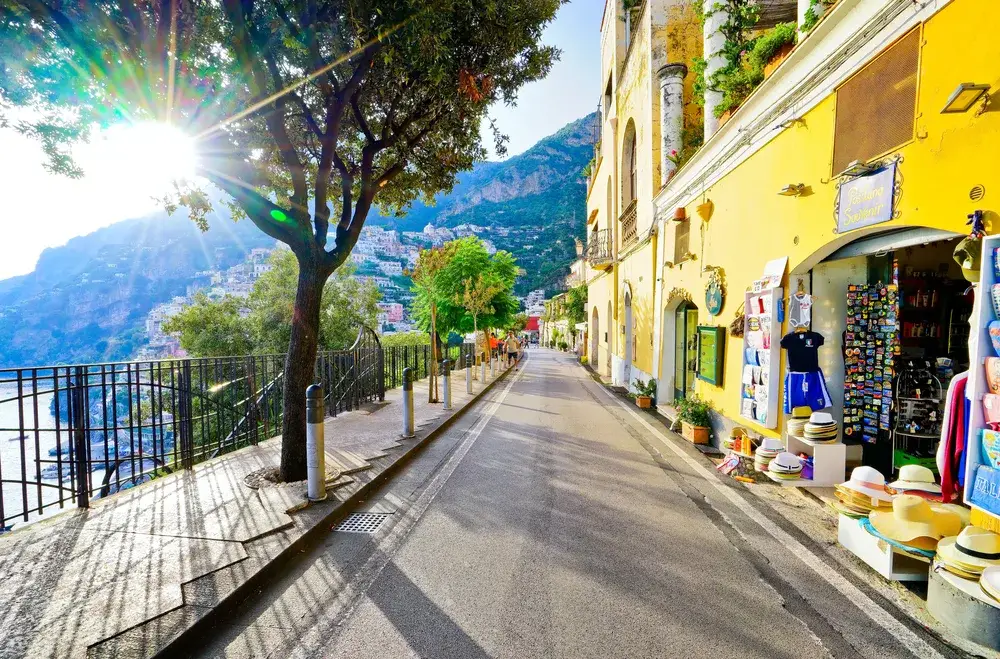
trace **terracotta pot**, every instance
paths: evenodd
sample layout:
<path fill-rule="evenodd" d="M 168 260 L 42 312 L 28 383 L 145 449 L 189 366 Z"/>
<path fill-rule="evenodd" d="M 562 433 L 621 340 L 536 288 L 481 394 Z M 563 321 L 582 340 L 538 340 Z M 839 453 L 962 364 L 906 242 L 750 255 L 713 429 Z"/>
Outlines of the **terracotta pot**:
<path fill-rule="evenodd" d="M 647 409 L 651 408 L 652 404 L 652 398 L 648 396 L 636 396 L 636 402 L 637 406 L 642 409 Z"/>
<path fill-rule="evenodd" d="M 676 222 L 684 222 L 687 218 L 686 211 L 686 207 L 676 207 L 673 216 L 673 220 Z"/>
<path fill-rule="evenodd" d="M 791 53 L 794 48 L 794 44 L 785 44 L 767 63 L 764 68 L 764 78 L 767 79 L 787 57 Z"/>
<path fill-rule="evenodd" d="M 718 120 L 719 124 L 718 124 L 720 128 L 730 119 L 733 113 L 733 110 L 728 110 L 720 116 Z"/>
<path fill-rule="evenodd" d="M 686 422 L 682 422 L 682 437 L 694 444 L 708 444 L 709 438 L 710 428 L 704 427 L 694 426 Z"/>

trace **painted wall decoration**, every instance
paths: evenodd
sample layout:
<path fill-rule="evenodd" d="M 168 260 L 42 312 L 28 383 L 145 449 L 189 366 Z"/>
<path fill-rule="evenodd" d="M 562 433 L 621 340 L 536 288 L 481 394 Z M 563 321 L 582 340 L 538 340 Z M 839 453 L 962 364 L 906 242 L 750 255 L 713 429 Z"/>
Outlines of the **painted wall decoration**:
<path fill-rule="evenodd" d="M 711 272 L 706 286 L 705 299 L 706 307 L 710 315 L 715 316 L 721 312 L 725 302 L 725 292 L 724 279 L 719 268 Z"/>

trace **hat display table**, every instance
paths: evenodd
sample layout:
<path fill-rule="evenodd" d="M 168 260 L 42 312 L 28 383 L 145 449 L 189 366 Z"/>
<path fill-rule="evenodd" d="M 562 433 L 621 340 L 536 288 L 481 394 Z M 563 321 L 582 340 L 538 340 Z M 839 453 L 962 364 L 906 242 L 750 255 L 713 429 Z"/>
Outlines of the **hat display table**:
<path fill-rule="evenodd" d="M 846 470 L 846 446 L 842 442 L 830 443 L 813 443 L 803 438 L 788 434 L 786 438 L 787 451 L 794 454 L 805 453 L 813 458 L 813 475 L 811 479 L 780 480 L 767 472 L 770 479 L 785 486 L 807 487 L 831 487 L 836 484 L 844 482 Z"/>
<path fill-rule="evenodd" d="M 859 520 L 840 513 L 838 527 L 838 542 L 885 578 L 898 581 L 926 581 L 928 577 L 929 561 L 924 561 L 896 550 L 887 543 L 872 535 L 861 526 Z"/>
<path fill-rule="evenodd" d="M 929 579 L 927 597 L 927 610 L 938 620 L 955 633 L 971 641 L 996 650 L 1000 650 L 1000 605 L 984 592 L 977 581 L 960 577 L 945 570 L 932 568 L 929 573 Z"/>

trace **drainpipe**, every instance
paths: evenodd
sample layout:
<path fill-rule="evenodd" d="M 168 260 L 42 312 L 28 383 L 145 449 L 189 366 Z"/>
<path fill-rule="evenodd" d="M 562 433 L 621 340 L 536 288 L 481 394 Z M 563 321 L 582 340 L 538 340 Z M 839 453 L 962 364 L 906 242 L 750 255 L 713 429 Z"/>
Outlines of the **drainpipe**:
<path fill-rule="evenodd" d="M 703 40 L 704 58 L 706 62 L 705 80 L 707 85 L 713 75 L 725 66 L 725 59 L 722 54 L 726 39 L 719 29 L 728 19 L 728 14 L 723 5 L 715 0 L 704 0 L 704 7 L 705 19 L 704 23 Z M 704 136 L 706 143 L 718 129 L 720 123 L 713 113 L 715 109 L 721 102 L 723 93 L 706 88 L 704 96 Z"/>
<path fill-rule="evenodd" d="M 683 146 L 682 136 L 683 122 L 683 80 L 688 70 L 684 64 L 676 63 L 665 65 L 659 69 L 658 74 L 660 85 L 661 154 L 661 185 L 666 185 L 670 179 L 677 166 L 669 157 L 672 151 L 680 152 Z"/>
<path fill-rule="evenodd" d="M 811 0 L 797 0 L 797 19 L 798 29 L 800 34 L 804 31 L 803 26 L 805 22 L 806 14 L 811 4 Z"/>

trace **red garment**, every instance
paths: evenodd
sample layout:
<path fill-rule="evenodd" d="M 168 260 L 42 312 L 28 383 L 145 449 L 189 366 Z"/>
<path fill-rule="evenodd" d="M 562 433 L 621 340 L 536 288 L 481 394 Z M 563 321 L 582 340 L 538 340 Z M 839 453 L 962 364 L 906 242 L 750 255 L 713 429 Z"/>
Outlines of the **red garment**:
<path fill-rule="evenodd" d="M 953 382 L 953 386 L 949 388 L 949 411 L 950 415 L 948 420 L 950 431 L 944 439 L 944 463 L 941 475 L 942 500 L 950 501 L 953 495 L 957 493 L 959 486 L 957 481 L 959 469 L 958 461 L 963 454 L 966 437 L 965 417 L 964 413 L 965 405 L 965 393 L 968 377 L 961 378 L 957 376 Z"/>

